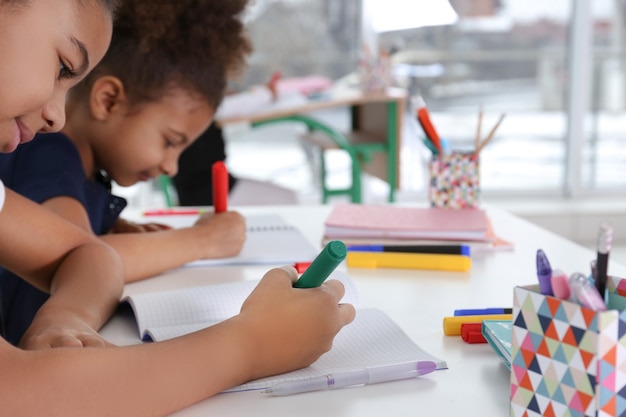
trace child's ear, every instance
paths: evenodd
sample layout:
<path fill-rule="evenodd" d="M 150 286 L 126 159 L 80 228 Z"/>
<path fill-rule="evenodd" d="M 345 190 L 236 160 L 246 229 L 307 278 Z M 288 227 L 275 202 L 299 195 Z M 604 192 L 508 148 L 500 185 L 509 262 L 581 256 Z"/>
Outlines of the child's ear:
<path fill-rule="evenodd" d="M 97 79 L 94 83 L 91 89 L 90 102 L 91 113 L 94 118 L 99 121 L 106 121 L 114 112 L 119 111 L 126 101 L 125 94 L 124 85 L 119 78 L 112 76 L 104 76 Z"/>

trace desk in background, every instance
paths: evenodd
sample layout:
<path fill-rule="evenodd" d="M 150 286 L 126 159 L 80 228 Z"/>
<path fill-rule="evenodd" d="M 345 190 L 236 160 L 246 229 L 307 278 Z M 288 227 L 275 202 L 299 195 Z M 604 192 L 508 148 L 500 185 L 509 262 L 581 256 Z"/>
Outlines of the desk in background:
<path fill-rule="evenodd" d="M 472 345 L 464 343 L 461 337 L 443 336 L 442 319 L 460 308 L 503 307 L 512 305 L 514 286 L 536 283 L 535 256 L 538 248 L 544 249 L 552 264 L 568 273 L 588 271 L 589 261 L 596 256 L 593 252 L 495 207 L 486 208 L 499 235 L 516 243 L 515 251 L 476 254 L 471 271 L 464 273 L 382 269 L 347 269 L 360 295 L 360 307 L 374 307 L 383 310 L 397 322 L 413 340 L 430 353 L 446 361 L 450 368 L 421 378 L 360 387 L 310 393 L 285 397 L 265 397 L 257 391 L 220 394 L 174 414 L 175 417 L 225 416 L 234 417 L 293 417 L 316 417 L 320 416 L 353 417 L 403 416 L 423 413 L 440 416 L 505 416 L 509 414 L 509 372 L 487 344 Z M 244 267 L 184 268 L 170 271 L 154 279 L 126 285 L 125 294 L 153 291 L 228 281 L 259 279 L 269 267 L 265 266 Z M 321 248 L 324 220 L 331 210 L 331 206 L 292 206 L 278 207 L 241 207 L 242 214 L 276 213 L 301 230 L 310 241 Z M 130 313 L 120 311 L 102 330 L 103 336 L 117 344 L 139 344 L 136 325 Z M 611 262 L 609 272 L 619 275 L 626 274 L 626 267 Z"/>
<path fill-rule="evenodd" d="M 350 195 L 352 203 L 362 202 L 361 174 L 362 170 L 386 181 L 390 187 L 388 200 L 392 203 L 395 199 L 395 192 L 400 186 L 400 152 L 402 141 L 403 120 L 407 95 L 405 89 L 391 88 L 380 92 L 364 93 L 354 88 L 336 87 L 323 94 L 321 98 L 308 100 L 304 102 L 284 103 L 279 102 L 239 114 L 217 117 L 216 122 L 221 126 L 238 123 L 248 123 L 254 126 L 286 122 L 301 122 L 308 128 L 309 132 L 304 139 L 323 150 L 333 148 L 342 149 L 348 153 L 352 162 L 352 182 L 349 188 L 336 190 L 327 188 L 325 178 L 326 172 L 322 156 L 321 170 L 322 199 L 324 203 L 333 195 Z M 351 132 L 342 132 L 312 117 L 310 113 L 315 111 L 348 106 L 351 110 Z"/>

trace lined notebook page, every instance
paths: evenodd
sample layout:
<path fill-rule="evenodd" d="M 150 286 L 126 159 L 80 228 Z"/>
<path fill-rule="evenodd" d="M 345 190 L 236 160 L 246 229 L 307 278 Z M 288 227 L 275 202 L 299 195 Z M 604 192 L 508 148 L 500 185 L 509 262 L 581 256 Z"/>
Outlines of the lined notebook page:
<path fill-rule="evenodd" d="M 289 224 L 280 216 L 275 214 L 246 215 L 246 240 L 241 251 L 237 256 L 217 259 L 199 260 L 185 264 L 188 266 L 250 265 L 255 264 L 281 265 L 312 261 L 319 252 L 304 236 L 298 229 Z M 198 215 L 169 215 L 165 216 L 150 216 L 150 221 L 164 224 L 179 228 L 192 226 L 197 219 Z"/>
<path fill-rule="evenodd" d="M 249 382 L 225 391 L 229 392 L 260 389 L 264 389 L 281 382 L 288 382 L 322 376 L 333 373 L 357 370 L 361 370 L 367 367 L 379 366 L 424 360 L 435 361 L 438 370 L 447 368 L 446 362 L 426 352 L 410 339 L 406 333 L 382 311 L 375 309 L 359 309 L 353 322 L 343 328 L 336 337 L 331 350 L 323 355 L 309 367 L 294 371 Z"/>
<path fill-rule="evenodd" d="M 139 337 L 143 340 L 162 341 L 201 329 L 234 316 L 238 314 L 244 301 L 256 286 L 259 281 L 239 281 L 234 282 L 173 290 L 131 295 L 123 299 L 131 305 L 138 325 Z M 358 295 L 353 283 L 347 274 L 341 271 L 334 271 L 330 278 L 339 280 L 344 284 L 345 292 L 342 302 L 358 305 Z"/>

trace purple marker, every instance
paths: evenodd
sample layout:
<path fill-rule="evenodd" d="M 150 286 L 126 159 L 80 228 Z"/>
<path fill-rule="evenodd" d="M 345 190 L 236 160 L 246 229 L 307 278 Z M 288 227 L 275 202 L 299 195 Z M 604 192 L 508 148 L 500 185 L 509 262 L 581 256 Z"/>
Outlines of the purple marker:
<path fill-rule="evenodd" d="M 552 269 L 546 255 L 542 249 L 538 249 L 536 257 L 536 261 L 537 273 L 539 284 L 541 294 L 553 296 L 553 292 L 551 282 L 552 273 Z"/>

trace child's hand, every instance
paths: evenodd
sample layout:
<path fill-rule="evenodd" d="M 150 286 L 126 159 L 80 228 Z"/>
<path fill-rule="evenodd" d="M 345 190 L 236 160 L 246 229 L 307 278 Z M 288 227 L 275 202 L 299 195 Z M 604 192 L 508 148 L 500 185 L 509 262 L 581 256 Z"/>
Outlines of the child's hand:
<path fill-rule="evenodd" d="M 110 231 L 110 233 L 138 233 L 168 230 L 173 227 L 167 225 L 156 223 L 150 223 L 140 224 L 120 218 L 118 220 Z"/>
<path fill-rule="evenodd" d="M 204 254 L 203 258 L 220 258 L 234 256 L 240 252 L 246 239 L 246 226 L 245 219 L 240 213 L 230 211 L 217 214 L 211 213 L 207 213 L 201 216 L 192 227 L 198 231 L 201 240 L 200 245 L 204 250 Z"/>
<path fill-rule="evenodd" d="M 98 332 L 78 317 L 69 313 L 50 314 L 46 314 L 40 310 L 33 322 L 20 341 L 20 347 L 24 349 L 34 350 L 41 349 L 63 347 L 97 347 L 114 346 L 101 337 Z"/>
<path fill-rule="evenodd" d="M 292 267 L 283 267 L 269 271 L 244 303 L 240 315 L 235 319 L 243 321 L 249 339 L 250 353 L 249 362 L 250 379 L 253 379 L 306 367 L 315 361 L 324 353 L 331 349 L 334 337 L 343 326 L 351 322 L 355 316 L 354 306 L 347 304 L 338 304 L 344 293 L 343 284 L 336 280 L 329 280 L 319 288 L 301 289 L 293 288 L 292 284 L 297 278 L 297 274 Z"/>

